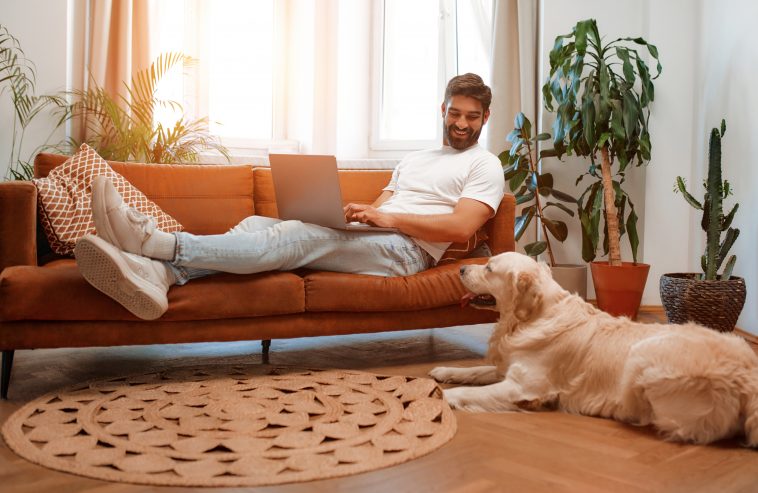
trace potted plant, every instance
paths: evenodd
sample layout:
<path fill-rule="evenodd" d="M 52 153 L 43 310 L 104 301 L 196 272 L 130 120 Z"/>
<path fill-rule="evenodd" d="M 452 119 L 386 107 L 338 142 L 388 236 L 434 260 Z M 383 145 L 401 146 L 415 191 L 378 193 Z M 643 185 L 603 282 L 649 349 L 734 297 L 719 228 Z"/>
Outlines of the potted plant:
<path fill-rule="evenodd" d="M 199 152 L 208 149 L 216 150 L 229 160 L 229 151 L 208 132 L 207 118 L 188 120 L 182 115 L 171 125 L 155 124 L 152 119 L 157 107 L 167 107 L 183 111 L 182 105 L 178 102 L 159 99 L 156 95 L 157 87 L 164 75 L 174 67 L 193 63 L 194 59 L 181 53 L 171 52 L 159 55 L 149 68 L 138 72 L 132 79 L 129 85 L 124 84 L 127 97 L 121 94 L 114 97 L 92 80 L 91 87 L 85 90 L 73 90 L 64 94 L 74 102 L 60 106 L 64 118 L 83 117 L 88 131 L 86 142 L 105 159 L 117 161 L 134 161 L 150 163 L 196 163 L 199 159 Z M 78 148 L 81 143 L 72 138 L 72 148 Z"/>
<path fill-rule="evenodd" d="M 650 266 L 637 262 L 638 235 L 636 228 L 637 217 L 628 195 L 622 187 L 629 165 L 639 166 L 650 159 L 651 144 L 648 129 L 649 107 L 654 98 L 653 81 L 661 72 L 657 48 L 642 38 L 620 38 L 607 43 L 601 38 L 595 19 L 579 21 L 570 34 L 558 36 L 550 53 L 550 75 L 542 89 L 546 108 L 557 115 L 553 127 L 554 147 L 559 157 L 564 153 L 590 157 L 590 167 L 577 181 L 588 175 L 594 180 L 579 198 L 578 208 L 583 240 L 583 258 L 587 261 L 594 260 L 599 243 L 601 217 L 604 221 L 603 252 L 608 254 L 608 262 L 590 262 L 598 307 L 614 315 L 636 316 Z M 628 236 L 634 262 L 621 262 L 620 238 L 625 232 Z M 658 63 L 654 77 L 634 45 L 646 47 L 649 54 Z"/>
<path fill-rule="evenodd" d="M 741 231 L 731 225 L 740 204 L 735 204 L 727 215 L 723 215 L 723 200 L 733 193 L 728 180 L 722 180 L 721 153 L 721 140 L 725 133 L 726 125 L 723 119 L 720 128 L 713 128 L 710 134 L 708 175 L 703 184 L 705 190 L 702 204 L 687 191 L 685 180 L 677 176 L 675 192 L 681 192 L 686 201 L 696 209 L 703 211 L 701 226 L 706 233 L 706 247 L 700 262 L 704 273 L 665 273 L 660 280 L 660 294 L 668 319 L 672 323 L 684 323 L 692 321 L 720 331 L 732 331 L 744 305 L 746 294 L 745 279 L 731 275 L 736 261 L 736 254 L 727 259 L 728 253 Z M 726 259 L 726 263 L 721 274 L 717 273 Z M 725 231 L 725 235 L 722 242 L 720 237 Z"/>
<path fill-rule="evenodd" d="M 502 152 L 499 156 L 504 168 L 504 177 L 515 196 L 517 206 L 527 204 L 515 219 L 514 234 L 516 241 L 520 240 L 530 224 L 536 217 L 542 238 L 524 246 L 525 254 L 535 258 L 546 252 L 554 279 L 565 289 L 586 298 L 586 266 L 580 265 L 556 264 L 550 237 L 562 242 L 567 238 L 568 228 L 565 222 L 548 217 L 545 211 L 550 208 L 559 209 L 573 218 L 574 212 L 561 201 L 574 205 L 578 202 L 570 195 L 554 188 L 553 174 L 542 170 L 542 158 L 556 156 L 555 149 L 543 149 L 538 152 L 537 145 L 539 141 L 548 141 L 551 137 L 549 133 L 533 134 L 531 121 L 520 111 L 514 119 L 514 128 L 506 138 L 512 144 L 509 150 Z M 550 201 L 551 197 L 558 201 Z"/>

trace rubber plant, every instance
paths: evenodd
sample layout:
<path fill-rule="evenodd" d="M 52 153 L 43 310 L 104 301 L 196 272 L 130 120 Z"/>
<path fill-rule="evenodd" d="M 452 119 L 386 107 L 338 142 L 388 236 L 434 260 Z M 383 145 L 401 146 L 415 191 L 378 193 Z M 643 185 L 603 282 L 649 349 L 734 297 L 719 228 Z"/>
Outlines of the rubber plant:
<path fill-rule="evenodd" d="M 638 233 L 636 228 L 637 216 L 629 196 L 622 188 L 629 166 L 639 166 L 650 159 L 651 147 L 648 125 L 650 106 L 654 99 L 653 81 L 661 72 L 657 48 L 642 38 L 620 38 L 607 42 L 600 36 L 596 20 L 588 19 L 577 23 L 570 34 L 558 36 L 549 55 L 550 68 L 549 77 L 542 89 L 546 109 L 556 112 L 553 128 L 554 147 L 559 157 L 565 154 L 590 157 L 589 169 L 577 179 L 577 185 L 587 175 L 594 180 L 578 198 L 578 208 L 583 240 L 583 259 L 588 262 L 594 260 L 599 244 L 601 217 L 605 219 L 603 250 L 612 266 L 621 266 L 620 236 L 627 233 L 635 263 L 637 262 Z M 636 48 L 643 48 L 656 63 L 656 73 L 652 74 L 643 54 Z"/>
<path fill-rule="evenodd" d="M 152 62 L 150 67 L 137 73 L 128 84 L 124 83 L 124 94 L 112 95 L 94 81 L 90 79 L 90 88 L 83 90 L 73 90 L 64 94 L 74 101 L 61 108 L 66 118 L 82 118 L 87 129 L 85 142 L 96 150 L 103 158 L 118 161 L 135 161 L 151 163 L 196 163 L 199 159 L 199 152 L 208 149 L 216 150 L 229 160 L 229 151 L 208 132 L 208 118 L 189 119 L 184 116 L 182 105 L 175 101 L 160 99 L 157 95 L 158 85 L 167 72 L 177 66 L 185 66 L 194 63 L 194 59 L 179 52 L 162 53 Z M 166 125 L 152 121 L 155 110 L 160 107 L 167 107 L 179 111 L 182 115 L 172 124 Z M 71 146 L 76 149 L 81 142 L 72 138 Z"/>
<path fill-rule="evenodd" d="M 736 261 L 736 255 L 732 255 L 726 262 L 723 272 L 719 276 L 718 271 L 740 233 L 739 229 L 731 227 L 732 222 L 740 204 L 735 204 L 728 214 L 724 215 L 723 210 L 723 200 L 733 193 L 728 180 L 722 180 L 721 151 L 721 140 L 726 130 L 726 122 L 722 120 L 720 128 L 713 128 L 710 135 L 709 148 L 709 162 L 707 179 L 703 183 L 705 190 L 702 204 L 687 191 L 685 181 L 681 176 L 677 177 L 675 192 L 681 192 L 685 200 L 696 209 L 703 211 L 701 226 L 706 233 L 706 243 L 705 252 L 701 258 L 701 265 L 703 272 L 700 276 L 700 280 L 729 280 Z M 721 241 L 722 232 L 726 232 L 724 240 Z"/>
<path fill-rule="evenodd" d="M 566 222 L 548 217 L 545 212 L 550 208 L 558 209 L 573 217 L 575 213 L 562 202 L 576 204 L 577 200 L 568 194 L 554 188 L 554 179 L 552 174 L 542 170 L 542 158 L 556 156 L 556 152 L 552 149 L 540 150 L 537 158 L 537 143 L 551 139 L 550 133 L 533 134 L 530 120 L 520 111 L 514 119 L 514 128 L 506 138 L 512 144 L 509 150 L 502 152 L 499 156 L 504 168 L 504 175 L 510 189 L 515 195 L 517 205 L 527 204 L 521 211 L 515 221 L 514 234 L 517 241 L 521 238 L 534 218 L 538 220 L 543 239 L 528 243 L 524 248 L 527 255 L 535 257 L 547 251 L 551 268 L 556 265 L 555 259 L 550 241 L 551 236 L 563 243 L 568 235 L 568 228 Z M 550 201 L 551 196 L 558 201 Z"/>
<path fill-rule="evenodd" d="M 63 99 L 55 96 L 37 96 L 35 87 L 36 83 L 36 70 L 32 61 L 27 58 L 17 38 L 13 36 L 5 26 L 0 25 L 0 96 L 8 95 L 13 107 L 13 119 L 9 131 L 11 138 L 11 147 L 8 159 L 8 169 L 6 178 L 18 180 L 29 180 L 33 174 L 33 168 L 30 157 L 26 159 L 21 155 L 24 142 L 25 131 L 34 119 L 49 105 L 59 105 L 63 103 Z M 31 156 L 47 147 L 45 142 L 32 151 Z M 62 122 L 60 120 L 55 128 L 59 127 Z"/>

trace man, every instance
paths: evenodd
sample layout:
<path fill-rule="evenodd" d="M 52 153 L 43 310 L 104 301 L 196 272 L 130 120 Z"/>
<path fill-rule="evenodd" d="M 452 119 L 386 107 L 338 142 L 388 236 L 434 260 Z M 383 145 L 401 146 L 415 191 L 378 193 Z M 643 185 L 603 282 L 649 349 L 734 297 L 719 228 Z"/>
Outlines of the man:
<path fill-rule="evenodd" d="M 489 116 L 491 91 L 476 74 L 464 74 L 449 81 L 441 108 L 443 120 L 443 144 L 441 148 L 410 153 L 397 166 L 388 185 L 372 205 L 348 204 L 344 209 L 346 220 L 396 228 L 399 233 L 342 231 L 316 225 L 257 216 L 248 217 L 226 234 L 199 236 L 184 232 L 168 233 L 156 229 L 154 220 L 126 206 L 109 180 L 100 177 L 93 182 L 92 210 L 97 236 L 87 235 L 77 243 L 75 254 L 80 271 L 92 285 L 117 301 L 139 318 L 156 319 L 168 309 L 167 293 L 170 286 L 219 271 L 242 274 L 307 267 L 322 270 L 390 276 L 412 275 L 433 266 L 452 242 L 466 241 L 495 213 L 504 193 L 504 181 L 500 160 L 478 144 L 479 135 Z"/>

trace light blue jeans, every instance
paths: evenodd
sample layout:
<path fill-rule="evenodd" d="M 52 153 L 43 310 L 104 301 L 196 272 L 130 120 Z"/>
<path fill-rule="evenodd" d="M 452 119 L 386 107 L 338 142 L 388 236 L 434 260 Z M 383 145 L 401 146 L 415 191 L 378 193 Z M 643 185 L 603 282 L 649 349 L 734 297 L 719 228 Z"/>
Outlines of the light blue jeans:
<path fill-rule="evenodd" d="M 431 256 L 406 235 L 389 232 L 365 232 L 343 231 L 297 221 L 286 221 L 260 216 L 250 216 L 225 234 L 199 236 L 183 232 L 175 233 L 177 242 L 175 259 L 168 264 L 176 276 L 177 284 L 181 285 L 193 279 L 219 272 L 246 274 L 276 270 L 290 270 L 302 267 L 328 271 L 386 276 L 408 276 L 424 270 L 432 266 L 434 262 Z"/>

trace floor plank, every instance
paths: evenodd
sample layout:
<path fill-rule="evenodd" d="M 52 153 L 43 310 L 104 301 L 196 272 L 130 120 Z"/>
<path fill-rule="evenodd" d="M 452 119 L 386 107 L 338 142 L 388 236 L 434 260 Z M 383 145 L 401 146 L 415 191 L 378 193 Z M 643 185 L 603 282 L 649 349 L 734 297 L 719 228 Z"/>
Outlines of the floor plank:
<path fill-rule="evenodd" d="M 439 492 L 472 493 L 497 491 L 560 492 L 710 492 L 737 493 L 758 491 L 758 451 L 741 448 L 735 440 L 706 447 L 662 442 L 651 429 L 633 427 L 608 420 L 557 413 L 470 414 L 456 411 L 459 432 L 450 443 L 429 455 L 392 468 L 336 479 L 256 489 L 234 488 L 213 489 L 220 492 L 262 491 L 279 493 L 344 492 Z M 25 403 L 48 392 L 84 381 L 181 366 L 238 363 L 260 364 L 261 356 L 260 342 L 246 342 L 17 351 L 8 401 L 0 402 L 1 421 Z M 457 328 L 272 341 L 271 356 L 272 365 L 314 368 L 352 368 L 379 373 L 422 376 L 439 364 L 458 366 L 481 364 L 491 328 L 490 324 Z M 120 493 L 209 491 L 201 488 L 169 488 L 118 484 L 83 478 L 42 468 L 17 457 L 3 442 L 0 446 L 0 490 L 4 493 Z M 642 313 L 641 320 L 656 321 L 661 314 Z"/>

